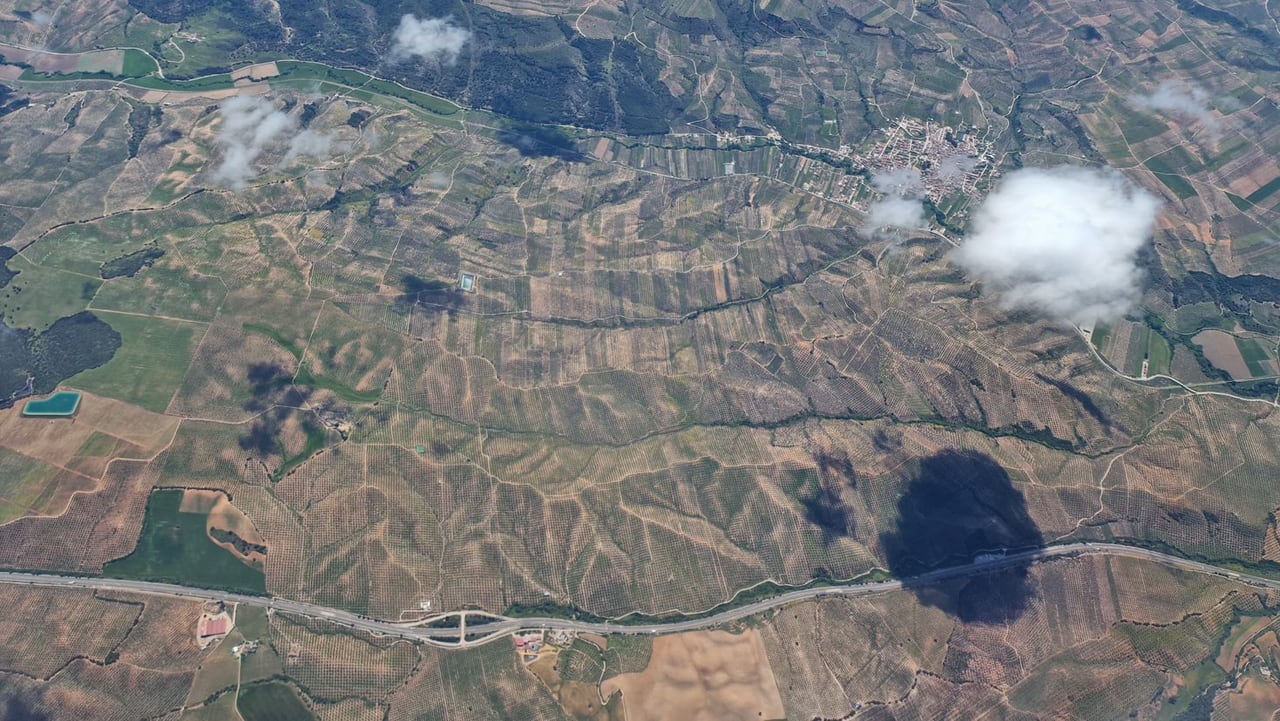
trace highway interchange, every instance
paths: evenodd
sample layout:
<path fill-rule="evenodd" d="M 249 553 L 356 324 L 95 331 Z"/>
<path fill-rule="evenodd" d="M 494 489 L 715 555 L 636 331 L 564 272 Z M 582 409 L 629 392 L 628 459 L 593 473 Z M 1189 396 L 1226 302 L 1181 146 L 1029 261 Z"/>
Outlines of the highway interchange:
<path fill-rule="evenodd" d="M 612 621 L 586 621 L 549 617 L 496 617 L 480 612 L 459 612 L 431 618 L 457 617 L 459 626 L 443 627 L 374 619 L 347 611 L 283 598 L 249 595 L 163 583 L 122 579 L 0 571 L 0 583 L 53 588 L 72 588 L 136 593 L 242 604 L 324 621 L 374 634 L 450 648 L 471 647 L 522 631 L 543 629 L 604 634 L 666 634 L 713 628 L 792 603 L 819 598 L 864 596 L 995 571 L 1010 567 L 1040 563 L 1057 558 L 1087 555 L 1108 555 L 1142 559 L 1193 572 L 1209 574 L 1261 589 L 1280 590 L 1280 581 L 1227 569 L 1151 550 L 1118 544 L 1078 542 L 1000 555 L 988 554 L 967 564 L 945 568 L 903 580 L 808 587 L 787 592 L 722 611 L 683 619 L 649 623 Z M 464 638 L 468 616 L 485 619 L 471 624 L 470 639 Z"/>

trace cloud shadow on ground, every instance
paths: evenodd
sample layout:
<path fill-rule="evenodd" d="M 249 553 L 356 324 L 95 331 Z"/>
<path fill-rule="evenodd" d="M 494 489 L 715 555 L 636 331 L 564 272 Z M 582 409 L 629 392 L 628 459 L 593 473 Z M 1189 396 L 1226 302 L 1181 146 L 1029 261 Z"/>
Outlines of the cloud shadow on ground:
<path fill-rule="evenodd" d="M 896 527 L 881 534 L 880 539 L 888 569 L 895 577 L 907 579 L 937 568 L 967 564 L 980 554 L 1026 549 L 1043 546 L 1042 534 L 1028 512 L 1024 495 L 1013 485 L 1006 470 L 985 454 L 969 451 L 946 450 L 917 461 L 915 474 L 909 478 L 897 503 L 899 519 Z M 1022 565 L 942 583 L 906 583 L 905 587 L 923 604 L 936 607 L 966 623 L 996 624 L 1017 619 L 1037 594 L 1029 576 L 1029 565 Z"/>

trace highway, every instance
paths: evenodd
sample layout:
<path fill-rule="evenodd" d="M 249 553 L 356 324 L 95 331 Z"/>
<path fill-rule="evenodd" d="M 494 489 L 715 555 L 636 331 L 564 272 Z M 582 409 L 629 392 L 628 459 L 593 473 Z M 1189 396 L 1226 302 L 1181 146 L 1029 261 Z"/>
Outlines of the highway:
<path fill-rule="evenodd" d="M 378 620 L 347 611 L 288 599 L 249 595 L 162 583 L 93 577 L 0 571 L 0 583 L 40 587 L 136 593 L 241 604 L 325 621 L 374 634 L 450 648 L 471 647 L 524 630 L 551 629 L 612 635 L 668 634 L 712 628 L 796 602 L 819 598 L 865 596 L 995 571 L 1014 566 L 1034 564 L 1057 558 L 1085 555 L 1121 556 L 1151 561 L 1188 571 L 1213 575 L 1258 588 L 1280 590 L 1280 581 L 1235 571 L 1154 551 L 1120 544 L 1079 542 L 1001 555 L 986 556 L 972 562 L 918 575 L 904 580 L 824 586 L 799 589 L 715 613 L 677 620 L 652 623 L 594 622 L 548 617 L 509 618 L 474 612 L 463 614 L 494 619 L 481 625 L 471 620 L 470 633 L 484 633 L 483 637 L 460 641 L 460 628 L 409 626 L 402 622 Z"/>

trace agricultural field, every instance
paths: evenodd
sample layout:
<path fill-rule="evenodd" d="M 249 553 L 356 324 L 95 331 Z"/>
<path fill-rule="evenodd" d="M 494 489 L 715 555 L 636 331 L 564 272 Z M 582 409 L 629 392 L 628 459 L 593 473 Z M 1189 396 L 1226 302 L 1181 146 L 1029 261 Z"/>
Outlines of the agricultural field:
<path fill-rule="evenodd" d="M 789 718 L 834 717 L 873 718 L 887 710 L 897 717 L 919 713 L 940 696 L 951 699 L 953 712 L 967 718 L 985 713 L 1008 718 L 1125 718 L 1179 718 L 1191 708 L 1194 716 L 1225 707 L 1243 711 L 1276 696 L 1278 686 L 1268 677 L 1276 622 L 1274 594 L 1249 591 L 1206 577 L 1193 578 L 1137 560 L 1089 558 L 1055 562 L 1035 569 L 1037 595 L 1034 602 L 999 626 L 964 626 L 902 592 L 858 601 L 821 601 L 783 609 L 763 621 L 760 628 Z M 904 622 L 886 626 L 885 618 L 898 618 Z M 875 653 L 880 648 L 894 648 L 893 654 Z M 964 594 L 962 586 L 942 590 Z"/>
<path fill-rule="evenodd" d="M 261 570 L 253 565 L 261 565 L 260 553 L 239 554 L 237 548 L 230 548 L 215 540 L 219 521 L 211 516 L 211 509 L 188 508 L 187 493 L 174 490 L 159 490 L 152 493 L 147 503 L 146 514 L 137 547 L 131 554 L 104 566 L 103 573 L 109 577 L 154 580 L 224 588 L 232 590 L 262 593 L 265 589 Z"/>
<path fill-rule="evenodd" d="M 621 655 L 610 656 L 618 639 L 578 639 L 551 658 L 554 668 L 523 667 L 509 638 L 468 650 L 440 650 L 366 637 L 325 624 L 237 608 L 237 633 L 213 649 L 198 651 L 192 634 L 198 603 L 113 595 L 95 598 L 83 591 L 8 590 L 4 601 L 16 610 L 38 601 L 69 630 L 87 625 L 102 636 L 95 650 L 82 635 L 58 639 L 29 626 L 13 641 L 8 660 L 0 659 L 7 696 L 48 712 L 80 708 L 78 693 L 128 670 L 149 694 L 166 688 L 161 704 L 138 693 L 113 697 L 120 715 L 182 708 L 189 718 L 212 718 L 231 703 L 249 718 L 416 718 L 424 715 L 454 718 L 601 719 L 686 718 L 692 709 L 703 718 L 800 718 L 915 714 L 944 698 L 964 715 L 991 713 L 1010 718 L 1099 718 L 1138 712 L 1140 718 L 1173 718 L 1189 707 L 1247 713 L 1266 706 L 1279 692 L 1272 673 L 1278 657 L 1276 596 L 1222 578 L 1179 571 L 1146 560 L 1095 556 L 1054 561 L 1031 570 L 1036 597 L 995 624 L 961 622 L 932 597 L 907 589 L 852 599 L 826 599 L 795 604 L 743 620 L 727 629 L 622 641 Z M 269 679 L 245 676 L 256 659 L 279 653 L 278 667 Z M 106 666 L 101 677 L 86 677 L 82 659 L 67 660 L 77 649 Z M 226 649 L 252 636 L 262 641 L 258 650 L 237 660 Z M 237 665 L 242 679 L 237 692 L 234 671 L 220 687 L 208 674 Z M 939 587 L 935 592 L 963 597 L 974 588 L 963 583 Z M 22 655 L 33 643 L 49 650 L 33 657 Z M 168 669 L 161 688 L 153 669 Z M 1104 678 L 1106 694 L 1089 693 Z"/>
<path fill-rule="evenodd" d="M 910 577 L 995 554 L 1086 542 L 1126 544 L 1270 579 L 1280 565 L 1280 74 L 1275 3 L 1166 0 L 996 3 L 771 0 L 762 4 L 481 0 L 438 4 L 430 25 L 457 48 L 402 48 L 403 7 L 382 3 L 355 14 L 322 4 L 112 0 L 45 7 L 29 0 L 0 3 L 0 569 L 148 580 L 274 596 L 379 619 L 402 619 L 422 608 L 641 622 L 699 616 L 811 585 Z M 244 608 L 226 640 L 200 652 L 188 603 L 86 591 L 14 589 L 0 631 L 0 702 L 75 717 L 101 697 L 101 718 L 573 718 L 578 719 L 926 717 L 952 698 L 965 717 L 1145 718 L 1248 716 L 1279 701 L 1274 592 L 1130 558 L 1087 556 L 860 598 L 787 605 L 727 627 L 657 638 L 581 637 L 526 667 L 509 638 L 452 651 L 347 630 L 317 619 Z M 1150 236 L 1131 254 L 1125 307 L 1096 322 L 1024 308 L 963 262 L 962 250 L 991 222 L 983 207 L 1014 173 L 1065 164 L 1110 168 L 1154 208 Z M 22 417 L 21 408 L 63 390 L 83 394 L 71 417 Z M 895 198 L 911 207 L 909 223 L 872 223 Z M 81 640 L 67 630 L 101 619 Z"/>
<path fill-rule="evenodd" d="M 626 718 L 648 721 L 662 721 L 693 717 L 704 719 L 780 718 L 786 714 L 758 631 L 751 630 L 737 636 L 723 632 L 696 632 L 660 638 L 654 641 L 651 657 L 643 672 L 618 675 L 600 685 L 604 696 L 621 693 Z"/>

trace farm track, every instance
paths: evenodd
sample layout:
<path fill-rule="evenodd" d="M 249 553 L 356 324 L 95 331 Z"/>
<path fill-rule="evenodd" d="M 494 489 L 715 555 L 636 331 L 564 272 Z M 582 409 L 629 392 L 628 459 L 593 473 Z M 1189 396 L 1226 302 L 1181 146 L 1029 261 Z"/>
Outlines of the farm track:
<path fill-rule="evenodd" d="M 716 627 L 797 602 L 821 598 L 868 596 L 1057 559 L 1089 555 L 1100 555 L 1143 559 L 1187 571 L 1212 575 L 1257 588 L 1280 591 L 1280 580 L 1236 571 L 1151 550 L 1118 544 L 1078 542 L 990 557 L 904 579 L 870 583 L 853 583 L 798 589 L 714 613 L 686 619 L 649 623 L 627 623 L 619 621 L 585 621 L 548 617 L 502 618 L 481 612 L 458 612 L 434 617 L 459 619 L 459 627 L 427 627 L 370 618 L 351 612 L 288 599 L 248 595 L 156 582 L 18 572 L 0 572 L 0 583 L 35 587 L 91 589 L 97 591 L 126 592 L 242 604 L 324 621 L 381 636 L 419 642 L 445 648 L 474 647 L 521 631 L 545 629 L 611 635 L 645 635 L 679 633 Z M 473 621 L 469 632 L 484 635 L 468 640 L 458 638 L 466 631 L 468 615 L 487 621 Z"/>

